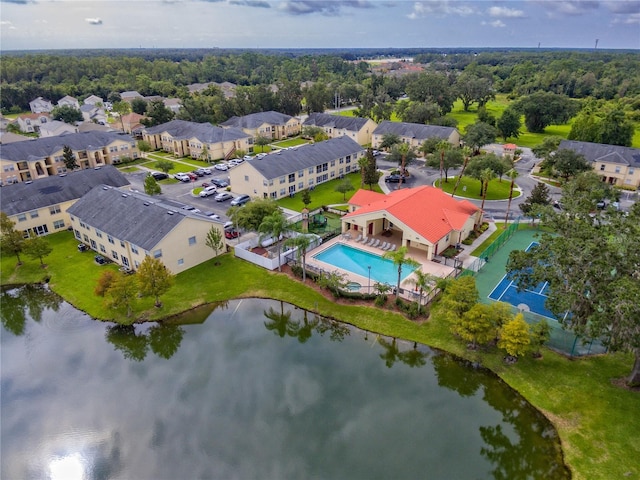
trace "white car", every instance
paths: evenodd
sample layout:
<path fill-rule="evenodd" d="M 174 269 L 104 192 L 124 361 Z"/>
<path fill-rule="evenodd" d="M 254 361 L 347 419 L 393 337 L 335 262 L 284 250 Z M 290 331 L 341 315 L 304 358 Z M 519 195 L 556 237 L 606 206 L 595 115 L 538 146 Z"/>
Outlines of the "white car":
<path fill-rule="evenodd" d="M 221 171 L 227 171 L 228 169 L 228 165 L 224 163 L 219 163 L 214 166 L 214 169 Z"/>
<path fill-rule="evenodd" d="M 212 185 L 211 186 L 205 187 L 199 194 L 200 197 L 208 197 L 217 193 L 217 187 Z"/>
<path fill-rule="evenodd" d="M 251 160 L 253 157 L 250 155 L 246 155 L 241 159 L 244 160 Z"/>
<path fill-rule="evenodd" d="M 182 182 L 188 182 L 190 181 L 190 177 L 184 173 L 180 173 L 180 172 L 173 175 L 174 179 L 178 180 Z"/>
<path fill-rule="evenodd" d="M 261 159 L 267 156 L 267 153 L 260 153 L 258 154 L 257 154 L 255 158 L 257 159 Z"/>

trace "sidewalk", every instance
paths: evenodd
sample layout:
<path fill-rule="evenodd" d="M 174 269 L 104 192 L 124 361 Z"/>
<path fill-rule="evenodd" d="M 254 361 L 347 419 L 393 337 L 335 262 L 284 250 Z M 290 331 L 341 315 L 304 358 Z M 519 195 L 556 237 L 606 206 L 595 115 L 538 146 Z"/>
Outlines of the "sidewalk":
<path fill-rule="evenodd" d="M 497 230 L 496 224 L 492 221 L 488 221 L 489 228 L 483 233 L 474 241 L 472 245 L 466 245 L 462 244 L 460 245 L 462 252 L 457 255 L 457 258 L 462 261 L 463 268 L 466 268 L 479 258 L 478 257 L 472 256 L 471 252 L 487 239 L 491 234 Z"/>

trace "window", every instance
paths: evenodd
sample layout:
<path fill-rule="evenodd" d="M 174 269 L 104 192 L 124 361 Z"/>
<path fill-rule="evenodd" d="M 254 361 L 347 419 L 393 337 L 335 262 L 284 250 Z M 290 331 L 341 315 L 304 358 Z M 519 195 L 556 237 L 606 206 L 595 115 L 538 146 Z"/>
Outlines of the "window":
<path fill-rule="evenodd" d="M 295 183 L 295 174 L 289 174 L 288 179 L 290 184 L 291 183 Z"/>
<path fill-rule="evenodd" d="M 124 248 L 125 248 L 125 242 L 121 240 L 120 243 L 121 247 Z"/>
<path fill-rule="evenodd" d="M 79 240 L 81 239 L 81 235 L 79 231 L 75 229 L 74 228 L 74 233 L 75 237 Z"/>
<path fill-rule="evenodd" d="M 109 243 L 114 244 L 115 244 L 113 237 L 111 235 L 107 235 L 108 241 Z"/>
<path fill-rule="evenodd" d="M 344 169 L 342 168 L 339 169 L 339 174 L 342 176 L 344 173 Z"/>
<path fill-rule="evenodd" d="M 600 170 L 603 171 L 605 170 L 605 166 L 603 163 L 600 167 Z"/>
<path fill-rule="evenodd" d="M 177 264 L 180 266 L 184 264 L 184 261 L 181 257 L 179 260 L 178 258 Z"/>
<path fill-rule="evenodd" d="M 270 195 L 271 198 L 273 199 L 277 199 L 277 192 L 271 192 Z"/>
<path fill-rule="evenodd" d="M 280 190 L 280 196 L 285 196 L 286 194 L 286 188 L 285 190 L 284 188 Z"/>
<path fill-rule="evenodd" d="M 331 171 L 331 175 L 330 173 L 331 178 L 334 178 L 335 176 L 335 171 Z"/>
<path fill-rule="evenodd" d="M 249 177 L 250 176 L 246 175 L 245 174 L 244 179 L 247 183 L 249 181 Z"/>
<path fill-rule="evenodd" d="M 348 166 L 345 168 L 345 172 L 348 173 L 351 171 L 351 166 Z"/>
<path fill-rule="evenodd" d="M 92 238 L 91 241 L 90 241 L 92 249 L 94 249 L 94 251 L 97 247 L 96 243 Z"/>
<path fill-rule="evenodd" d="M 106 254 L 106 249 L 104 245 L 103 244 L 99 244 L 99 248 L 101 252 Z"/>
<path fill-rule="evenodd" d="M 161 258 L 162 256 L 162 250 L 160 249 L 153 251 L 153 258 Z"/>
<path fill-rule="evenodd" d="M 302 190 L 303 188 L 304 190 L 304 182 L 299 182 L 298 185 L 298 189 Z"/>
<path fill-rule="evenodd" d="M 631 175 L 635 174 L 634 173 L 634 168 L 629 168 L 628 170 L 628 174 Z"/>
<path fill-rule="evenodd" d="M 119 256 L 118 252 L 117 252 L 114 250 L 112 250 L 111 254 L 113 259 L 118 260 Z"/>
<path fill-rule="evenodd" d="M 123 265 L 127 267 L 129 267 L 129 263 L 128 258 L 123 255 L 120 256 Z"/>
<path fill-rule="evenodd" d="M 39 216 L 38 211 L 36 210 L 30 212 L 30 218 L 38 218 Z"/>
<path fill-rule="evenodd" d="M 290 187 L 289 185 L 289 193 L 290 195 L 294 194 L 296 190 L 295 185 L 291 185 Z"/>
<path fill-rule="evenodd" d="M 616 166 L 615 169 L 615 173 L 619 173 L 621 172 L 621 168 L 620 166 Z"/>
<path fill-rule="evenodd" d="M 314 172 L 314 168 L 312 167 L 311 167 L 308 169 L 308 173 L 311 174 L 315 173 Z"/>
<path fill-rule="evenodd" d="M 188 244 L 191 246 L 196 244 L 196 238 L 197 237 L 193 236 L 188 239 Z"/>
<path fill-rule="evenodd" d="M 97 229 L 96 230 L 96 234 L 98 238 L 102 238 L 103 236 L 102 232 Z"/>
<path fill-rule="evenodd" d="M 54 228 L 57 229 L 64 228 L 65 225 L 64 220 L 55 220 L 53 224 Z"/>
<path fill-rule="evenodd" d="M 330 163 L 331 168 L 332 167 L 335 167 L 336 163 L 335 159 L 334 161 L 333 159 Z"/>
<path fill-rule="evenodd" d="M 85 234 L 83 234 L 83 239 L 85 243 L 89 243 L 89 239 L 87 235 Z"/>
<path fill-rule="evenodd" d="M 279 182 L 280 184 L 284 184 L 286 182 L 286 178 L 287 177 L 284 176 L 280 177 Z"/>
<path fill-rule="evenodd" d="M 48 229 L 47 225 L 43 225 L 35 227 L 34 228 L 34 232 L 38 235 L 44 235 L 48 233 Z"/>
<path fill-rule="evenodd" d="M 17 216 L 19 222 L 26 221 L 26 214 L 19 214 L 18 217 Z"/>
<path fill-rule="evenodd" d="M 314 179 L 310 179 L 309 178 L 308 183 L 310 186 L 314 185 Z"/>
<path fill-rule="evenodd" d="M 140 262 L 134 260 L 134 264 L 136 269 L 139 268 L 140 264 Z"/>
<path fill-rule="evenodd" d="M 55 205 L 50 207 L 50 214 L 53 215 L 60 213 L 61 213 L 61 210 L 59 205 Z"/>
<path fill-rule="evenodd" d="M 346 163 L 348 164 L 351 163 L 351 156 L 346 156 L 345 164 Z"/>
<path fill-rule="evenodd" d="M 300 170 L 299 172 L 298 170 L 298 177 L 300 178 L 304 176 L 304 170 Z"/>
<path fill-rule="evenodd" d="M 339 164 L 343 164 L 344 163 L 344 159 L 342 158 L 339 159 Z"/>
<path fill-rule="evenodd" d="M 132 244 L 131 245 L 131 249 L 132 253 L 137 254 L 139 253 L 138 250 L 137 246 Z"/>

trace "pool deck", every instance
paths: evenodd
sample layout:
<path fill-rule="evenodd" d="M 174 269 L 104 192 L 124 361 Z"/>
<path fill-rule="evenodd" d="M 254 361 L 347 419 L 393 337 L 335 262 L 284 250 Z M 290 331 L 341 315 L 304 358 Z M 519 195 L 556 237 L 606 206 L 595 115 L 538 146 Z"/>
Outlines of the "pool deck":
<path fill-rule="evenodd" d="M 359 283 L 361 286 L 360 293 L 366 293 L 369 285 L 373 293 L 373 280 L 369 283 L 369 277 L 358 275 L 349 271 L 340 269 L 332 265 L 318 260 L 313 257 L 337 243 L 344 244 L 380 256 L 386 252 L 379 247 L 375 247 L 364 244 L 349 236 L 343 235 L 339 236 L 327 241 L 315 249 L 307 253 L 307 257 L 306 264 L 313 269 L 329 272 L 338 271 L 345 274 L 345 279 L 349 282 Z M 443 278 L 454 274 L 455 269 L 451 266 L 427 260 L 425 251 L 409 247 L 407 257 L 417 261 L 420 265 L 420 269 L 424 272 L 439 277 Z M 405 289 L 406 294 L 401 294 L 402 297 L 415 301 L 415 286 L 412 282 L 415 278 L 415 274 L 411 272 L 401 283 L 401 289 Z M 397 234 L 397 238 L 381 236 L 373 236 L 383 242 L 390 242 L 400 248 L 401 237 Z"/>

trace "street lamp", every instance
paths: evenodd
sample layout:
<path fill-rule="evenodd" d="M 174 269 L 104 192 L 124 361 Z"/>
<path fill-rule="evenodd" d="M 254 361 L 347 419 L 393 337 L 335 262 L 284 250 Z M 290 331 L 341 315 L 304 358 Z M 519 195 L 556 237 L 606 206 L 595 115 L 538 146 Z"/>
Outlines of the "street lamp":
<path fill-rule="evenodd" d="M 370 295 L 370 283 L 371 271 L 371 267 L 370 265 L 366 268 L 368 268 L 368 292 Z"/>

